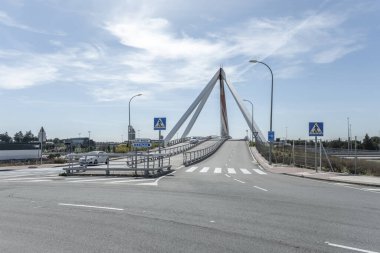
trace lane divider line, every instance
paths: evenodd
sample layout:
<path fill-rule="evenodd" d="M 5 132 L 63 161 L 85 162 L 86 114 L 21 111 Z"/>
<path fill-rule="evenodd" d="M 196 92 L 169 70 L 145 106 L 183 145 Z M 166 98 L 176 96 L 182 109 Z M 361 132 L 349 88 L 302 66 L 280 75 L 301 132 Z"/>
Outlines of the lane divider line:
<path fill-rule="evenodd" d="M 245 184 L 245 182 L 237 179 L 234 179 L 234 180 L 243 184 Z"/>
<path fill-rule="evenodd" d="M 225 176 L 230 178 L 231 176 L 227 174 L 225 174 Z"/>
<path fill-rule="evenodd" d="M 269 190 L 256 186 L 254 186 L 254 188 L 264 191 L 268 192 L 267 191 Z"/>
<path fill-rule="evenodd" d="M 58 203 L 59 206 L 65 206 L 80 207 L 87 208 L 102 209 L 109 210 L 124 211 L 124 209 L 120 208 L 109 207 L 101 206 L 86 205 L 80 204 L 63 203 Z"/>
<path fill-rule="evenodd" d="M 362 249 L 358 248 L 351 247 L 349 246 L 341 245 L 333 243 L 328 242 L 326 241 L 325 243 L 330 246 L 335 247 L 351 250 L 359 252 L 370 253 L 379 253 L 379 252 L 367 250 Z"/>

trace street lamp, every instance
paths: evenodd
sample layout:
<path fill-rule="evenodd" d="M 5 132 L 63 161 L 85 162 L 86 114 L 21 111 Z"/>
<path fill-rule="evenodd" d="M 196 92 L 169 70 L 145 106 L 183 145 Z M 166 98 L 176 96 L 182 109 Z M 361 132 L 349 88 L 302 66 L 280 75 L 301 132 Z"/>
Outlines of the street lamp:
<path fill-rule="evenodd" d="M 89 136 L 88 143 L 88 151 L 90 151 L 90 139 L 91 131 L 88 131 Z"/>
<path fill-rule="evenodd" d="M 273 73 L 270 67 L 265 63 L 260 61 L 255 60 L 251 60 L 248 62 L 253 63 L 259 63 L 264 65 L 270 70 L 271 76 L 271 103 L 270 120 L 270 132 L 272 132 L 272 123 L 273 105 Z M 272 151 L 273 143 L 271 140 L 270 144 L 269 153 L 269 163 L 271 166 L 272 162 Z"/>
<path fill-rule="evenodd" d="M 253 135 L 254 137 L 253 130 L 253 114 L 254 110 L 253 103 L 249 100 L 245 99 L 242 101 L 245 101 L 251 104 L 252 111 L 251 118 L 251 135 L 252 133 L 251 137 L 252 143 L 253 141 Z"/>
<path fill-rule="evenodd" d="M 135 95 L 130 98 L 129 103 L 129 107 L 128 105 L 129 111 L 129 116 L 128 131 L 128 144 L 130 148 L 130 134 L 131 130 L 130 117 L 130 104 L 133 98 L 138 97 L 136 96 L 140 96 L 142 95 L 141 93 L 136 95 Z"/>

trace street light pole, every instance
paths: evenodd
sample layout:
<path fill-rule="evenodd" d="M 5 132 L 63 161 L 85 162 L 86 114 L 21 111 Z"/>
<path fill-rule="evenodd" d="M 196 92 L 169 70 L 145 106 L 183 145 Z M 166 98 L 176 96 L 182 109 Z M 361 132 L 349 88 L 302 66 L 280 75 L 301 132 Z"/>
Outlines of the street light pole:
<path fill-rule="evenodd" d="M 270 70 L 271 76 L 271 102 L 270 119 L 270 132 L 272 132 L 272 124 L 273 106 L 273 73 L 270 67 L 265 63 L 260 61 L 255 60 L 251 60 L 248 62 L 253 63 L 259 63 L 264 65 Z M 272 162 L 272 153 L 273 143 L 271 140 L 270 144 L 269 153 L 269 163 L 271 166 Z"/>
<path fill-rule="evenodd" d="M 91 131 L 88 131 L 89 136 L 88 145 L 88 150 L 90 153 L 90 137 Z"/>
<path fill-rule="evenodd" d="M 251 105 L 252 112 L 251 117 L 251 135 L 252 133 L 251 137 L 252 135 L 251 140 L 253 144 L 253 135 L 254 137 L 253 128 L 253 117 L 254 109 L 253 104 L 250 100 L 244 99 L 243 101 L 249 102 Z"/>
<path fill-rule="evenodd" d="M 128 113 L 129 117 L 128 130 L 128 145 L 130 148 L 130 139 L 131 123 L 130 110 L 130 106 L 132 99 L 138 96 L 139 96 L 143 95 L 141 93 L 136 95 L 135 95 L 130 98 L 128 107 L 129 115 Z"/>

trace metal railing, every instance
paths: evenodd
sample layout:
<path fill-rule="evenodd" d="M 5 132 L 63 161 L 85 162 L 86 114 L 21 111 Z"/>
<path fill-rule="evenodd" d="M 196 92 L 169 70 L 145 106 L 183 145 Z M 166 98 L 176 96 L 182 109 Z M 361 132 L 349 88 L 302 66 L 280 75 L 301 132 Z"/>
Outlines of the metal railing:
<path fill-rule="evenodd" d="M 185 142 L 191 139 L 189 138 L 191 137 L 184 137 L 186 138 L 182 138 L 169 141 L 166 145 L 168 147 L 181 143 Z"/>
<path fill-rule="evenodd" d="M 85 162 L 87 159 L 87 155 L 71 154 L 69 156 L 69 162 L 68 166 L 63 168 L 67 175 L 71 175 L 88 171 L 105 171 L 106 175 L 110 175 L 110 171 L 117 172 L 134 172 L 134 176 L 138 174 L 138 172 L 142 172 L 144 176 L 148 176 L 155 173 L 161 173 L 165 170 L 171 170 L 170 157 L 164 154 L 156 154 L 141 152 L 133 152 L 135 153 L 119 154 L 106 154 L 108 162 L 104 164 L 91 164 L 80 162 L 79 159 L 81 157 L 85 157 Z"/>
<path fill-rule="evenodd" d="M 201 149 L 193 151 L 185 152 L 183 155 L 183 164 L 186 166 L 196 163 L 210 156 L 216 152 L 220 147 L 228 138 L 222 138 L 218 140 L 217 141 L 217 142 L 210 146 L 203 149 Z"/>
<path fill-rule="evenodd" d="M 175 147 L 169 148 L 161 149 L 161 154 L 164 154 L 168 156 L 171 156 L 182 153 L 195 147 L 211 139 L 211 137 L 205 137 L 205 138 L 196 143 L 190 143 L 183 145 Z M 157 154 L 160 152 L 157 150 L 153 150 L 155 151 L 149 151 L 152 153 Z"/>

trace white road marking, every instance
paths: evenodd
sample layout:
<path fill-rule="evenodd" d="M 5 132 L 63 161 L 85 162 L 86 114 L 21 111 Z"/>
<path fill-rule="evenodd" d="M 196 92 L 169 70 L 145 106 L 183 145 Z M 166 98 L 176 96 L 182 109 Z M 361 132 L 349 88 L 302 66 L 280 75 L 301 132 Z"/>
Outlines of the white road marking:
<path fill-rule="evenodd" d="M 171 175 L 177 172 L 175 171 L 172 172 L 166 175 L 160 177 L 153 182 L 149 183 L 141 183 L 136 185 L 154 186 L 158 186 L 158 182 L 163 178 L 164 178 L 169 175 Z"/>
<path fill-rule="evenodd" d="M 26 177 L 22 178 L 22 177 L 20 178 L 16 178 L 2 179 L 5 181 L 17 181 L 32 180 L 37 180 L 44 179 L 48 178 L 51 179 L 54 177 Z"/>
<path fill-rule="evenodd" d="M 209 167 L 205 167 L 201 169 L 200 172 L 201 173 L 207 173 L 209 169 Z"/>
<path fill-rule="evenodd" d="M 178 170 L 183 168 L 185 166 L 183 165 L 177 168 L 176 169 Z"/>
<path fill-rule="evenodd" d="M 131 180 L 120 180 L 116 181 L 106 182 L 108 184 L 116 184 L 120 183 L 135 182 L 142 182 L 149 181 L 153 181 L 156 179 L 135 179 Z"/>
<path fill-rule="evenodd" d="M 105 181 L 110 181 L 116 179 L 114 178 L 99 178 L 101 179 L 97 178 L 99 179 L 88 179 L 80 180 L 76 180 L 66 181 L 70 183 L 75 183 L 90 182 Z"/>
<path fill-rule="evenodd" d="M 234 179 L 234 180 L 243 184 L 246 182 L 236 179 Z"/>
<path fill-rule="evenodd" d="M 227 174 L 225 174 L 225 176 L 230 178 L 231 176 Z"/>
<path fill-rule="evenodd" d="M 352 189 L 364 191 L 375 193 L 380 193 L 380 189 L 364 188 L 358 188 L 352 185 L 353 184 L 341 183 L 332 183 L 332 184 L 341 186 Z"/>
<path fill-rule="evenodd" d="M 215 221 L 213 220 L 211 220 L 210 223 L 215 223 Z"/>
<path fill-rule="evenodd" d="M 227 171 L 229 174 L 236 174 L 236 172 L 234 168 L 228 168 Z"/>
<path fill-rule="evenodd" d="M 367 250 L 362 249 L 358 248 L 356 248 L 348 246 L 336 244 L 328 242 L 325 242 L 326 244 L 330 246 L 335 247 L 351 250 L 359 252 L 372 253 L 379 253 L 379 252 Z"/>
<path fill-rule="evenodd" d="M 253 169 L 256 173 L 261 175 L 265 175 L 268 173 L 266 173 L 261 170 L 257 169 Z"/>
<path fill-rule="evenodd" d="M 251 172 L 244 168 L 240 168 L 240 170 L 241 170 L 243 174 L 251 174 Z"/>
<path fill-rule="evenodd" d="M 188 169 L 187 168 L 186 172 L 193 172 L 199 167 L 192 167 Z"/>
<path fill-rule="evenodd" d="M 215 168 L 214 173 L 221 173 L 222 172 L 222 168 Z"/>
<path fill-rule="evenodd" d="M 256 186 L 254 186 L 254 188 L 264 191 L 268 191 L 269 190 Z"/>
<path fill-rule="evenodd" d="M 264 171 L 263 167 L 260 165 L 258 165 L 260 169 Z"/>
<path fill-rule="evenodd" d="M 80 207 L 91 208 L 100 209 L 113 210 L 120 211 L 124 211 L 124 209 L 120 208 L 109 207 L 101 206 L 96 206 L 88 205 L 78 204 L 62 203 L 58 203 L 58 205 L 63 206 L 67 206 Z"/>
<path fill-rule="evenodd" d="M 380 192 L 380 188 L 377 189 L 373 188 L 374 189 L 370 188 L 361 188 L 363 189 L 361 190 L 370 191 Z"/>

